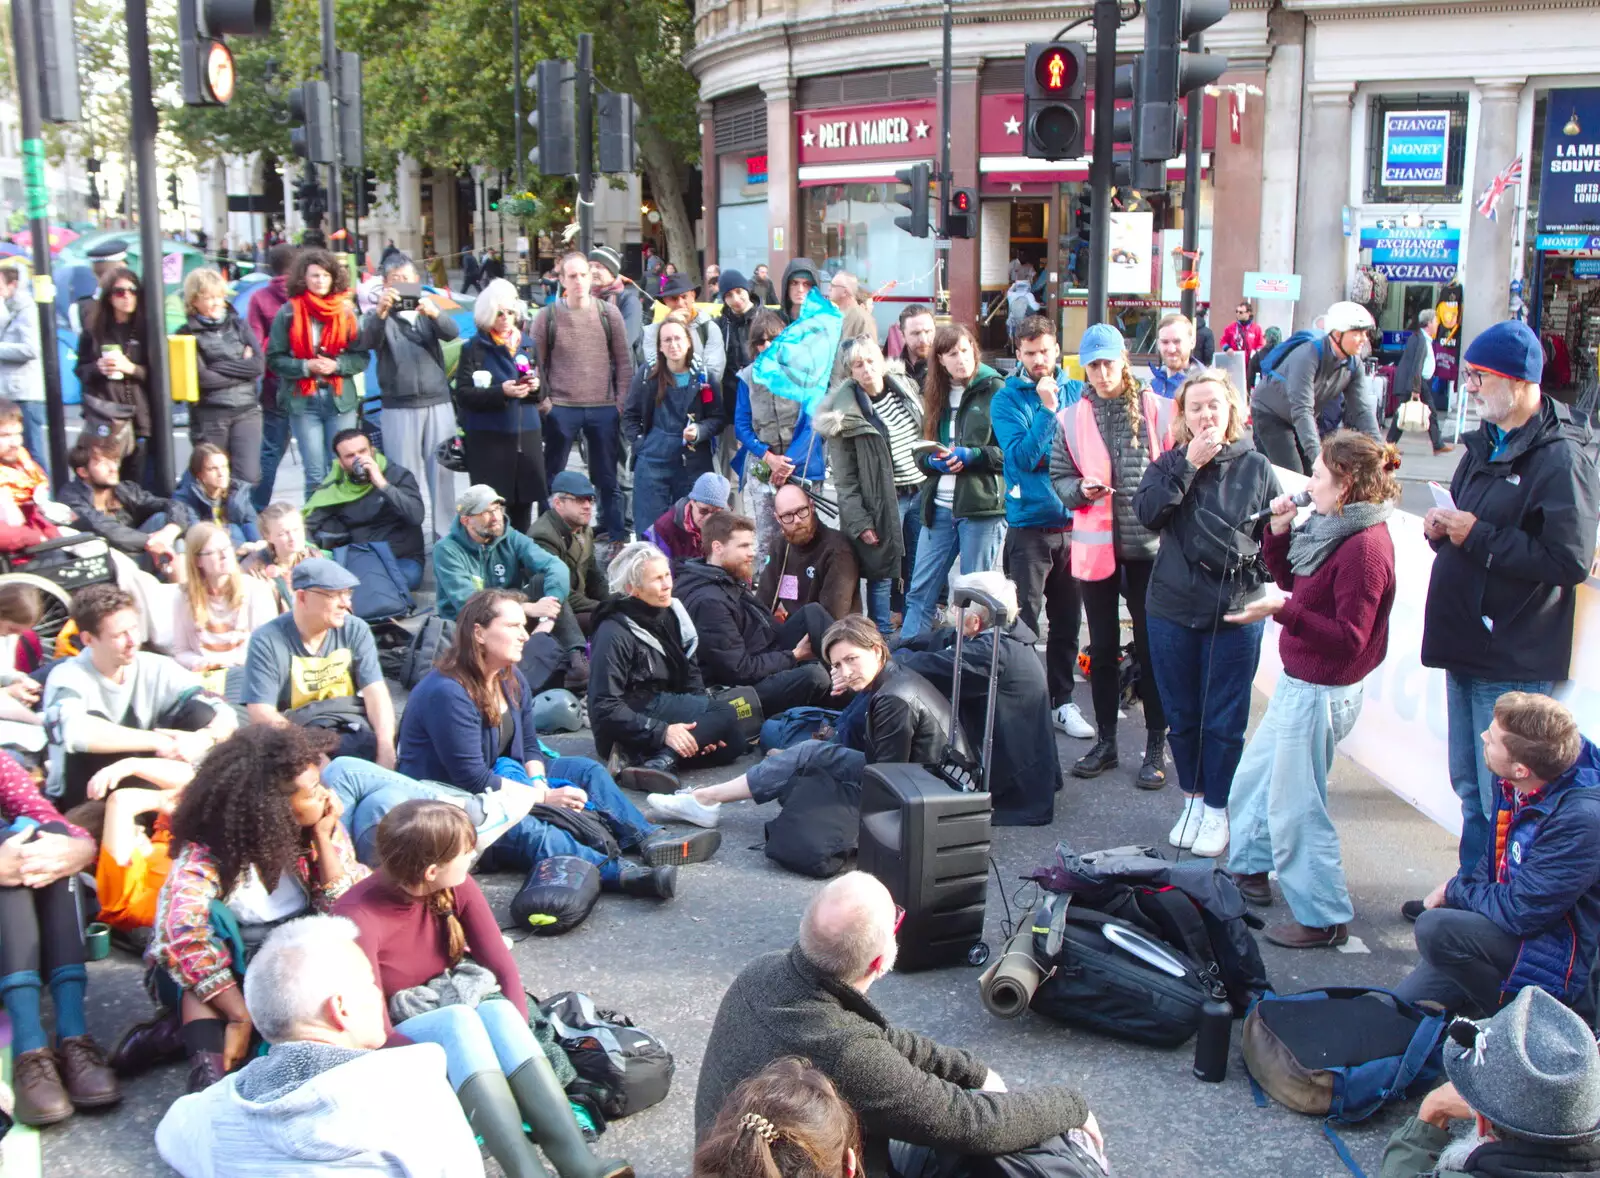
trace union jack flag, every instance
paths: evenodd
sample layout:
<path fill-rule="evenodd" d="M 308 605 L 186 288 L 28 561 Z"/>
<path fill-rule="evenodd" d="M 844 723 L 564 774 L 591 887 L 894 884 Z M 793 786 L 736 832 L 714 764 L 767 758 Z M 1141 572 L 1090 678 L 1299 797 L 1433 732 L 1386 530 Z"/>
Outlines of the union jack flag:
<path fill-rule="evenodd" d="M 1497 220 L 1497 209 L 1499 201 L 1509 187 L 1522 184 L 1523 159 L 1519 155 L 1495 176 L 1477 202 L 1477 211 L 1491 221 Z"/>

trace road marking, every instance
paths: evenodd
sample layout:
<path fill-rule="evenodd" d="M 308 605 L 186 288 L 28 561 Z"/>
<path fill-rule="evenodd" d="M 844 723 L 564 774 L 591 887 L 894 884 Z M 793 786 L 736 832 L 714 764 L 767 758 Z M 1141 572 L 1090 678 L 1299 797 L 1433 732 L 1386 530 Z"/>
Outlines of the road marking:
<path fill-rule="evenodd" d="M 1339 952 L 1351 954 L 1370 954 L 1371 951 L 1362 939 L 1352 934 L 1344 945 L 1337 946 Z"/>

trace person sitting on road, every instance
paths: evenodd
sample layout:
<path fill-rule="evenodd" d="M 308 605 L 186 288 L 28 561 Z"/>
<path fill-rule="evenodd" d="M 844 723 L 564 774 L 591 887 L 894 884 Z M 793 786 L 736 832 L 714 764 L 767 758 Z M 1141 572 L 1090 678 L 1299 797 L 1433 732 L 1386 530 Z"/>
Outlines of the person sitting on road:
<path fill-rule="evenodd" d="M 323 550 L 307 540 L 304 518 L 299 508 L 286 502 L 275 502 L 262 509 L 258 517 L 258 525 L 265 546 L 250 553 L 241 563 L 243 571 L 254 577 L 268 581 L 273 586 L 280 613 L 289 610 L 293 604 L 293 592 L 288 580 L 294 568 L 301 560 L 328 555 Z"/>
<path fill-rule="evenodd" d="M 332 910 L 359 928 L 359 941 L 383 994 L 382 1027 L 390 1042 L 436 1043 L 445 1053 L 447 1073 L 468 1121 L 507 1175 L 543 1175 L 534 1143 L 544 1150 L 560 1178 L 632 1178 L 632 1168 L 622 1161 L 600 1162 L 589 1151 L 567 1098 L 530 1026 L 526 988 L 490 905 L 470 873 L 476 842 L 472 826 L 460 809 L 443 802 L 412 801 L 386 814 L 377 833 L 381 869 L 346 892 Z M 429 982 L 443 975 L 483 996 L 478 1001 L 443 1004 Z"/>
<path fill-rule="evenodd" d="M 41 465 L 42 455 L 34 455 L 26 446 L 24 440 L 27 426 L 22 405 L 16 401 L 0 398 L 0 500 L 8 500 L 21 512 L 38 507 L 40 499 L 48 499 L 50 494 L 49 475 Z M 4 379 L 4 342 L 0 339 L 0 382 Z M 0 265 L 0 276 L 6 269 Z"/>
<path fill-rule="evenodd" d="M 185 1178 L 317 1178 L 334 1166 L 347 1173 L 402 1173 L 413 1178 L 482 1178 L 484 1169 L 473 1131 L 451 1098 L 445 1053 L 432 1042 L 398 1045 L 379 1052 L 385 1044 L 384 998 L 351 920 L 321 915 L 304 917 L 272 931 L 254 957 L 244 981 L 244 1005 L 269 1050 L 223 1082 L 175 1101 L 156 1128 L 156 1145 L 164 1161 Z"/>
<path fill-rule="evenodd" d="M 693 1178 L 742 1178 L 753 1173 L 775 1178 L 857 1178 L 861 1158 L 860 1131 L 854 1112 L 840 1097 L 832 1082 L 808 1061 L 784 1057 L 737 1085 L 694 1155 Z"/>
<path fill-rule="evenodd" d="M 1308 474 L 1320 450 L 1318 420 L 1341 397 L 1343 425 L 1381 440 L 1374 399 L 1361 362 L 1370 350 L 1369 333 L 1376 327 L 1372 314 L 1358 303 L 1343 301 L 1332 304 L 1321 323 L 1327 335 L 1293 346 L 1287 353 L 1270 357 L 1273 367 L 1253 390 L 1250 403 L 1255 446 L 1278 466 Z"/>
<path fill-rule="evenodd" d="M 679 500 L 651 524 L 640 538 L 653 544 L 676 565 L 703 555 L 701 529 L 706 519 L 718 512 L 727 510 L 731 487 L 729 480 L 717 473 L 708 471 L 697 478 L 687 496 Z"/>
<path fill-rule="evenodd" d="M 370 626 L 350 612 L 352 592 L 358 581 L 347 569 L 324 557 L 298 563 L 292 575 L 294 608 L 252 633 L 248 646 L 242 702 L 254 723 L 332 725 L 338 730 L 340 755 L 363 756 L 386 768 L 395 768 L 395 715 L 393 701 L 381 671 Z"/>
<path fill-rule="evenodd" d="M 329 734 L 287 725 L 254 724 L 242 729 L 211 751 L 184 792 L 171 819 L 174 856 L 170 873 L 159 895 L 153 937 L 145 955 L 151 991 L 169 1014 L 126 1034 L 112 1056 L 137 1068 L 159 1044 L 171 1043 L 169 1024 L 174 1012 L 182 1024 L 181 1039 L 191 1064 L 187 1090 L 198 1093 L 223 1077 L 249 1056 L 253 1023 L 239 985 L 251 947 L 265 928 L 311 910 L 326 912 L 347 889 L 367 875 L 340 820 L 341 804 L 320 780 L 320 764 L 334 742 Z"/>
<path fill-rule="evenodd" d="M 678 577 L 678 594 L 702 638 L 697 655 L 703 678 L 709 686 L 754 686 L 764 715 L 771 716 L 793 707 L 821 705 L 831 693 L 830 675 L 817 660 L 822 638 L 834 620 L 820 604 L 804 605 L 780 624 L 749 588 L 755 565 L 755 521 L 726 511 L 709 517 L 702 530 L 705 559 L 687 561 Z"/>
<path fill-rule="evenodd" d="M 1568 708 L 1546 695 L 1509 691 L 1497 699 L 1491 723 L 1482 736 L 1484 758 L 1499 785 L 1490 819 L 1491 838 L 1477 864 L 1440 885 L 1427 897 L 1414 929 L 1421 962 L 1395 990 L 1410 1001 L 1431 1000 L 1451 1011 L 1482 1017 L 1527 985 L 1541 987 L 1588 1018 L 1595 1014 L 1589 982 L 1600 940 L 1600 747 L 1582 735 Z"/>
<path fill-rule="evenodd" d="M 260 579 L 243 575 L 239 567 L 229 531 L 204 521 L 191 527 L 184 537 L 184 560 L 187 566 L 183 587 L 176 598 L 172 657 L 182 666 L 200 675 L 212 690 L 234 704 L 241 699 L 245 661 L 251 634 L 279 615 L 271 585 Z"/>
<path fill-rule="evenodd" d="M 121 1087 L 85 1024 L 85 948 L 79 924 L 77 874 L 95 861 L 95 843 L 86 831 L 68 822 L 40 793 L 17 762 L 0 753 L 0 821 L 6 822 L 0 844 L 0 998 L 10 1019 L 11 1080 L 17 1121 L 32 1126 L 54 1124 L 71 1116 L 77 1108 L 103 1107 L 121 1101 Z M 48 987 L 54 1008 L 54 1047 L 41 1020 L 42 990 Z"/>
<path fill-rule="evenodd" d="M 780 486 L 773 497 L 773 511 L 782 536 L 775 542 L 761 573 L 756 595 L 780 623 L 812 602 L 818 603 L 835 619 L 862 611 L 859 567 L 853 548 L 839 531 L 821 522 L 809 493 L 797 485 Z"/>
<path fill-rule="evenodd" d="M 585 636 L 593 633 L 593 612 L 608 592 L 604 573 L 599 565 L 593 527 L 597 489 L 582 471 L 569 470 L 559 473 L 551 482 L 551 506 L 532 525 L 529 536 L 537 545 L 561 561 L 567 570 L 570 588 L 566 600 Z"/>
<path fill-rule="evenodd" d="M 123 480 L 120 473 L 121 449 L 117 441 L 83 435 L 69 453 L 69 465 L 77 477 L 63 486 L 58 500 L 72 510 L 76 527 L 103 537 L 113 549 L 131 556 L 145 572 L 175 574 L 177 563 L 175 548 L 178 538 L 195 520 L 193 512 L 181 500 L 154 495 L 137 484 Z"/>
<path fill-rule="evenodd" d="M 212 444 L 202 442 L 192 450 L 187 470 L 174 492 L 174 497 L 186 505 L 196 520 L 210 522 L 226 529 L 236 550 L 253 550 L 262 544 L 257 512 L 250 498 L 253 487 L 232 477 L 227 452 Z"/>
<path fill-rule="evenodd" d="M 670 898 L 675 890 L 677 864 L 703 861 L 716 851 L 721 839 L 668 836 L 646 821 L 600 763 L 584 757 L 559 757 L 544 766 L 533 715 L 534 692 L 518 667 L 527 633 L 521 594 L 493 588 L 474 595 L 461 612 L 450 646 L 409 697 L 401 730 L 400 772 L 414 778 L 445 782 L 477 796 L 512 782 L 535 787 L 534 804 L 595 813 L 612 833 L 621 849 L 645 860 L 642 868 L 581 843 L 564 827 L 535 816 L 526 817 L 485 853 L 485 866 L 527 872 L 540 860 L 557 855 L 576 856 L 596 865 L 606 890 Z"/>
<path fill-rule="evenodd" d="M 732 706 L 708 696 L 696 659 L 699 637 L 685 607 L 673 597 L 673 575 L 669 561 L 655 545 L 640 540 L 625 546 L 611 562 L 607 573 L 613 595 L 596 610 L 589 702 L 592 729 L 599 756 L 639 762 L 622 769 L 618 778 L 633 788 L 677 788 L 676 771 L 681 760 L 698 759 L 700 764 L 725 764 L 742 754 L 738 718 Z"/>
<path fill-rule="evenodd" d="M 132 595 L 112 584 L 95 584 L 76 591 L 72 600 L 72 617 L 84 650 L 54 666 L 42 694 L 48 740 L 64 750 L 59 801 L 70 809 L 86 799 L 89 779 L 102 767 L 130 753 L 146 753 L 196 764 L 236 727 L 236 716 L 219 695 L 206 691 L 199 677 L 169 657 L 137 649 L 139 615 Z"/>
<path fill-rule="evenodd" d="M 305 504 L 305 523 L 307 531 L 322 548 L 333 549 L 357 543 L 387 543 L 410 589 L 419 588 L 425 557 L 422 525 L 426 509 L 414 474 L 374 450 L 370 437 L 360 429 L 343 429 L 334 436 L 331 447 L 336 463 Z"/>
<path fill-rule="evenodd" d="M 859 783 L 868 763 L 927 764 L 940 762 L 949 741 L 953 723 L 948 700 L 920 675 L 896 664 L 880 631 L 864 615 L 852 615 L 832 624 L 819 645 L 824 661 L 831 667 L 835 695 L 855 694 L 838 719 L 831 740 L 810 739 L 769 756 L 730 781 L 648 796 L 649 812 L 657 818 L 682 821 L 709 828 L 719 825 L 721 803 L 750 800 L 760 804 L 776 799 L 783 806 L 807 769 L 827 774 L 838 782 Z M 965 751 L 965 741 L 957 730 L 957 745 Z"/>
<path fill-rule="evenodd" d="M 1103 1149 L 1098 1126 L 1082 1095 L 1062 1085 L 1009 1093 L 1000 1077 L 976 1056 L 891 1023 L 868 996 L 869 988 L 895 966 L 900 913 L 885 885 L 865 872 L 852 871 L 824 884 L 807 908 L 795 946 L 763 955 L 744 967 L 722 998 L 702 1062 L 695 1101 L 696 1138 L 704 1143 L 735 1087 L 780 1059 L 793 1056 L 813 1061 L 859 1118 L 864 1147 L 860 1168 L 867 1175 L 936 1172 L 962 1155 L 998 1156 L 1039 1148 L 1048 1153 L 1056 1137 L 1075 1130 L 1100 1153 Z M 895 1160 L 931 1162 L 927 1168 L 890 1163 L 890 1142 L 925 1150 L 932 1157 Z"/>
<path fill-rule="evenodd" d="M 1466 1178 L 1467 1174 L 1572 1175 L 1600 1172 L 1600 1056 L 1595 1049 L 1593 1032 L 1578 1015 L 1535 986 L 1528 986 L 1494 1016 L 1478 1023 L 1461 1017 L 1453 1020 L 1442 1050 L 1446 1083 L 1427 1094 L 1417 1113 L 1390 1137 L 1383 1156 L 1380 1178 Z M 1469 1122 L 1465 1132 L 1452 1136 L 1451 1121 Z"/>

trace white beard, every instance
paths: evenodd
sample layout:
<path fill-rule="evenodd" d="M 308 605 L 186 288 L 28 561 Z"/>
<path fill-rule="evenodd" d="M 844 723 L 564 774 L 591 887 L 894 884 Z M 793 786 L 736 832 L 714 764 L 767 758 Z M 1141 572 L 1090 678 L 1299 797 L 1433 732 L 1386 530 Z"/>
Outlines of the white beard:
<path fill-rule="evenodd" d="M 1477 1148 L 1494 1140 L 1494 1138 L 1478 1134 L 1475 1127 L 1463 1135 L 1454 1138 L 1446 1148 L 1441 1152 L 1437 1168 L 1440 1171 L 1465 1171 L 1466 1161 Z"/>

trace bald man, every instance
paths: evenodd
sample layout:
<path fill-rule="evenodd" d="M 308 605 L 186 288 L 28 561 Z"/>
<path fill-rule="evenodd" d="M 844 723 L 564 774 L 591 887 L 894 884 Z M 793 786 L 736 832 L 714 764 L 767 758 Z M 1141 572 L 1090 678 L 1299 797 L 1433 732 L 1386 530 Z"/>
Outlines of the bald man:
<path fill-rule="evenodd" d="M 912 1148 L 947 1155 L 995 1155 L 1061 1148 L 1061 1135 L 1079 1129 L 1099 1148 L 1099 1130 L 1081 1094 L 1061 1086 L 1011 1094 L 993 1071 L 971 1054 L 890 1024 L 866 996 L 871 985 L 894 968 L 898 911 L 884 884 L 866 873 L 849 872 L 825 884 L 804 913 L 796 946 L 757 958 L 742 970 L 722 1000 L 701 1068 L 695 1111 L 697 1139 L 704 1137 L 733 1088 L 775 1060 L 791 1055 L 808 1059 L 829 1078 L 858 1116 L 864 1140 L 863 1165 L 867 1178 L 890 1178 L 914 1170 L 908 1163 Z"/>
<path fill-rule="evenodd" d="M 859 304 L 859 279 L 851 273 L 842 270 L 834 273 L 830 280 L 827 290 L 827 297 L 842 313 Z"/>

